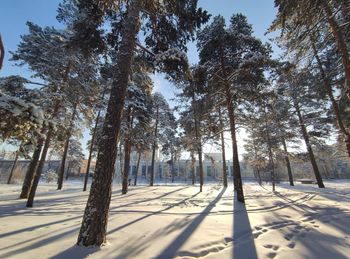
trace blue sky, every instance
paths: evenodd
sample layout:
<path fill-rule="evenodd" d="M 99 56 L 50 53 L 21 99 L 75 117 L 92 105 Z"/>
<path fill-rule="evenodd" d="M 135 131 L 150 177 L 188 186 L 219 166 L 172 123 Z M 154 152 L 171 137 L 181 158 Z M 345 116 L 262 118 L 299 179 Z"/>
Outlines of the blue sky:
<path fill-rule="evenodd" d="M 56 20 L 56 10 L 60 0 L 1 0 L 0 15 L 0 31 L 5 46 L 6 52 L 4 67 L 0 72 L 0 77 L 5 76 L 18 74 L 23 76 L 29 78 L 31 74 L 27 68 L 14 66 L 13 62 L 7 61 L 10 57 L 9 51 L 14 51 L 20 41 L 20 36 L 28 32 L 25 22 L 29 20 L 41 26 L 48 26 L 63 27 Z M 274 18 L 276 13 L 273 0 L 199 0 L 199 6 L 200 6 L 214 16 L 220 14 L 228 21 L 233 13 L 242 13 L 247 16 L 249 23 L 253 24 L 254 35 L 260 38 L 265 42 L 273 35 L 264 35 Z M 173 97 L 173 93 L 176 89 L 170 84 L 160 75 L 154 75 L 155 90 L 163 93 L 165 97 L 169 99 Z M 199 60 L 194 43 L 190 43 L 188 55 L 191 63 L 195 63 Z M 88 136 L 87 131 L 84 134 L 83 147 Z M 274 47 L 276 51 L 275 57 L 279 54 L 278 48 Z M 238 144 L 242 145 L 242 142 Z"/>

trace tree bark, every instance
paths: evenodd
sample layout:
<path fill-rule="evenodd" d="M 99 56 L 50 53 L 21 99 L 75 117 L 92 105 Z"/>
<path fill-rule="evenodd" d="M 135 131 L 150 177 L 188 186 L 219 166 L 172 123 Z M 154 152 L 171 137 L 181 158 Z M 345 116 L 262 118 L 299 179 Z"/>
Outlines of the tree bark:
<path fill-rule="evenodd" d="M 58 181 L 58 185 L 57 190 L 61 190 L 63 185 L 63 181 L 65 169 L 65 167 L 68 151 L 70 139 L 72 133 L 75 117 L 77 110 L 77 104 L 75 104 L 73 108 L 73 111 L 72 116 L 70 120 L 70 124 L 66 134 L 66 138 L 65 142 L 63 155 L 61 161 L 59 176 Z"/>
<path fill-rule="evenodd" d="M 33 153 L 32 158 L 26 173 L 24 181 L 22 186 L 22 190 L 20 195 L 19 198 L 23 199 L 27 199 L 31 188 L 35 173 L 37 169 L 38 163 L 42 149 L 43 143 L 43 138 L 39 137 L 37 145 Z"/>
<path fill-rule="evenodd" d="M 191 171 L 192 181 L 192 185 L 196 184 L 195 183 L 195 159 L 194 152 L 195 151 L 191 150 Z"/>
<path fill-rule="evenodd" d="M 292 172 L 289 158 L 289 154 L 287 148 L 286 142 L 284 138 L 282 140 L 283 148 L 284 146 L 285 158 L 286 164 L 290 186 L 294 186 L 294 182 Z"/>
<path fill-rule="evenodd" d="M 197 108 L 196 107 L 196 102 L 195 93 L 193 90 L 192 95 L 192 105 L 194 117 L 194 124 L 195 132 L 196 146 L 198 155 L 199 171 L 200 193 L 201 191 L 202 193 L 203 185 L 203 181 L 204 183 L 203 176 L 203 169 L 202 152 L 202 148 L 201 137 L 199 132 Z"/>
<path fill-rule="evenodd" d="M 100 111 L 99 111 L 96 118 L 95 125 L 93 129 L 93 131 L 90 146 L 88 160 L 87 164 L 86 173 L 84 179 L 84 184 L 83 191 L 86 191 L 89 174 L 91 162 L 94 145 L 95 140 L 96 136 L 97 129 L 100 117 Z"/>
<path fill-rule="evenodd" d="M 5 53 L 4 45 L 0 34 L 0 70 L 2 69 L 3 65 L 3 64 Z"/>
<path fill-rule="evenodd" d="M 134 53 L 136 36 L 139 30 L 139 14 L 141 7 L 142 0 L 130 0 L 128 13 L 123 24 L 120 47 L 117 56 L 118 62 L 115 71 L 115 79 L 112 85 L 111 92 L 103 129 L 103 135 L 104 137 L 100 143 L 100 150 L 88 200 L 86 206 L 81 227 L 78 238 L 77 243 L 84 246 L 99 245 L 103 244 L 106 240 L 106 235 L 108 218 L 108 214 L 111 197 L 113 176 L 116 157 L 116 148 L 120 130 L 121 120 L 131 67 L 132 58 Z"/>
<path fill-rule="evenodd" d="M 350 156 L 350 134 L 348 130 L 346 128 L 343 122 L 342 116 L 340 111 L 339 106 L 333 95 L 333 90 L 329 80 L 323 68 L 321 60 L 318 54 L 318 52 L 314 42 L 313 43 L 313 39 L 311 39 L 312 41 L 312 46 L 314 53 L 321 75 L 323 82 L 324 88 L 332 104 L 333 111 L 335 115 L 337 124 L 339 129 L 343 136 L 346 147 L 348 154 L 349 158 Z"/>
<path fill-rule="evenodd" d="M 238 150 L 237 146 L 236 131 L 235 112 L 235 108 L 233 104 L 233 97 L 230 89 L 230 85 L 227 79 L 227 72 L 225 67 L 223 50 L 222 49 L 220 54 L 221 64 L 221 68 L 225 82 L 224 83 L 224 88 L 226 100 L 226 104 L 229 116 L 230 127 L 232 143 L 233 158 L 234 180 L 234 188 L 237 194 L 237 200 L 243 203 L 245 202 L 244 197 L 240 167 L 239 162 Z"/>
<path fill-rule="evenodd" d="M 264 109 L 265 117 L 265 122 L 266 138 L 268 146 L 269 158 L 269 162 L 271 169 L 271 173 L 272 189 L 273 193 L 275 190 L 275 177 L 274 164 L 273 157 L 272 146 L 271 142 L 269 129 L 268 126 L 268 119 L 266 110 L 266 106 Z"/>
<path fill-rule="evenodd" d="M 16 152 L 16 154 L 15 159 L 10 172 L 7 182 L 7 184 L 10 184 L 13 176 L 14 170 L 16 167 L 19 156 L 20 151 L 20 147 Z"/>
<path fill-rule="evenodd" d="M 29 193 L 27 202 L 26 207 L 33 207 L 34 198 L 35 198 L 36 191 L 42 172 L 45 163 L 46 157 L 50 144 L 52 136 L 52 131 L 51 127 L 50 127 L 47 134 L 39 163 L 36 171 L 34 177 L 32 185 Z"/>
<path fill-rule="evenodd" d="M 139 151 L 138 156 L 136 169 L 136 173 L 134 181 L 134 186 L 138 185 L 137 184 L 137 181 L 139 168 L 141 156 L 142 153 Z"/>
<path fill-rule="evenodd" d="M 124 142 L 124 167 L 123 171 L 122 188 L 122 194 L 126 194 L 128 190 L 129 169 L 130 165 L 131 144 L 131 142 L 129 138 L 127 137 Z"/>
<path fill-rule="evenodd" d="M 224 187 L 226 187 L 228 186 L 227 175 L 226 160 L 225 149 L 224 132 L 224 126 L 221 111 L 220 107 L 218 110 L 219 116 L 220 125 L 221 133 L 220 135 L 221 139 L 222 158 L 223 174 L 223 183 Z"/>
<path fill-rule="evenodd" d="M 171 152 L 171 170 L 172 184 L 174 181 L 174 161 L 173 148 L 172 143 L 170 148 Z"/>
<path fill-rule="evenodd" d="M 156 110 L 156 119 L 155 124 L 154 139 L 152 149 L 152 157 L 151 164 L 150 181 L 150 186 L 153 186 L 154 182 L 154 173 L 155 157 L 155 153 L 157 145 L 158 129 L 159 112 L 159 108 L 157 105 Z"/>
<path fill-rule="evenodd" d="M 313 169 L 319 188 L 325 188 L 321 175 L 318 168 L 316 160 L 314 155 L 313 150 L 311 146 L 308 133 L 302 116 L 301 113 L 299 105 L 295 100 L 294 102 L 294 106 L 296 110 L 299 121 L 300 126 L 303 136 L 307 149 L 310 159 Z"/>
<path fill-rule="evenodd" d="M 131 116 L 131 108 L 129 107 L 128 106 L 126 115 L 127 119 L 127 129 L 128 127 L 124 141 L 124 168 L 123 172 L 122 189 L 122 194 L 126 194 L 128 190 L 129 176 L 130 161 L 131 149 L 132 144 L 130 138 L 131 131 L 132 129 L 133 119 Z"/>
<path fill-rule="evenodd" d="M 68 161 L 67 171 L 65 175 L 65 180 L 68 180 L 71 167 L 71 162 L 73 161 Z"/>
<path fill-rule="evenodd" d="M 345 88 L 348 96 L 349 98 L 350 92 L 350 66 L 349 51 L 348 49 L 342 33 L 335 19 L 332 11 L 326 0 L 321 0 L 321 4 L 324 12 L 326 16 L 332 33 L 335 39 L 336 43 L 337 49 L 341 57 L 341 59 L 344 71 L 345 81 Z"/>

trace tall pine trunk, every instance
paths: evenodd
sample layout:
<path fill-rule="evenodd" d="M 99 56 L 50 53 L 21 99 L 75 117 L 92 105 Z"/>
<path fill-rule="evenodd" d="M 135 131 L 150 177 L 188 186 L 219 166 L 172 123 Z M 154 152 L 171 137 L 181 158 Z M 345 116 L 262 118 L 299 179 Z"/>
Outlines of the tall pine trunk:
<path fill-rule="evenodd" d="M 232 94 L 230 89 L 230 85 L 227 79 L 227 72 L 225 67 L 224 56 L 223 50 L 221 49 L 220 57 L 221 61 L 221 68 L 225 82 L 224 83 L 224 89 L 225 93 L 227 110 L 228 110 L 232 144 L 233 158 L 234 180 L 234 188 L 237 194 L 237 200 L 243 203 L 245 202 L 244 197 L 240 167 L 239 162 L 238 150 L 237 146 L 236 131 L 235 112 L 235 108 L 233 104 L 233 99 Z"/>
<path fill-rule="evenodd" d="M 108 214 L 111 197 L 113 176 L 115 169 L 116 151 L 117 141 L 119 136 L 123 109 L 128 84 L 129 76 L 131 72 L 131 64 L 135 46 L 135 41 L 139 28 L 139 14 L 141 7 L 142 0 L 129 0 L 129 6 L 128 13 L 123 24 L 120 47 L 117 56 L 118 62 L 115 71 L 115 79 L 112 85 L 111 92 L 104 124 L 103 129 L 103 138 L 100 143 L 100 151 L 97 160 L 96 168 L 92 183 L 88 200 L 86 206 L 81 227 L 78 238 L 77 243 L 84 246 L 100 245 L 106 241 L 106 235 L 108 218 Z"/>
<path fill-rule="evenodd" d="M 174 164 L 175 160 L 174 162 L 173 147 L 171 142 L 170 146 L 171 145 L 170 149 L 171 151 L 171 170 L 172 184 L 174 181 Z"/>
<path fill-rule="evenodd" d="M 68 180 L 71 167 L 71 161 L 68 161 L 67 171 L 65 175 L 65 180 Z"/>
<path fill-rule="evenodd" d="M 326 0 L 321 0 L 321 4 L 324 12 L 328 21 L 330 28 L 334 38 L 335 38 L 337 49 L 340 55 L 344 72 L 345 82 L 345 88 L 349 98 L 350 94 L 350 66 L 349 51 L 340 28 L 336 21 L 332 11 L 329 5 Z"/>
<path fill-rule="evenodd" d="M 343 136 L 346 147 L 348 154 L 349 158 L 350 156 L 350 134 L 348 130 L 346 128 L 343 122 L 342 116 L 340 111 L 339 106 L 333 95 L 333 90 L 329 80 L 323 68 L 321 60 L 318 54 L 318 52 L 314 42 L 312 42 L 312 46 L 318 66 L 318 67 L 320 71 L 323 82 L 324 87 L 327 94 L 332 104 L 333 111 L 335 115 L 337 124 L 339 129 Z"/>
<path fill-rule="evenodd" d="M 13 176 L 14 171 L 16 167 L 19 156 L 21 146 L 16 152 L 16 154 L 14 162 L 11 168 L 11 169 L 7 182 L 7 184 L 10 184 Z"/>
<path fill-rule="evenodd" d="M 294 102 L 294 106 L 296 110 L 303 137 L 305 142 L 310 159 L 313 169 L 319 188 L 325 188 L 316 160 L 314 155 L 312 147 L 310 142 L 308 133 L 305 125 L 304 120 L 301 114 L 299 105 L 295 100 Z"/>
<path fill-rule="evenodd" d="M 96 136 L 97 129 L 100 117 L 100 111 L 99 111 L 96 118 L 95 124 L 92 135 L 89 152 L 88 160 L 87 164 L 86 173 L 84 179 L 84 184 L 83 191 L 86 191 L 89 174 L 91 162 L 93 149 L 94 148 L 94 144 Z"/>
<path fill-rule="evenodd" d="M 132 144 L 131 141 L 130 136 L 132 128 L 133 120 L 131 116 L 131 108 L 129 107 L 128 106 L 126 118 L 127 116 L 127 129 L 128 127 L 124 141 L 124 166 L 122 184 L 122 194 L 126 194 L 128 190 L 129 176 L 130 161 L 131 149 Z"/>
<path fill-rule="evenodd" d="M 289 158 L 289 154 L 287 148 L 286 142 L 284 138 L 283 137 L 282 142 L 285 154 L 285 159 L 288 175 L 289 180 L 290 184 L 290 186 L 294 186 L 294 182 L 292 172 Z"/>
<path fill-rule="evenodd" d="M 26 206 L 29 207 L 33 207 L 34 200 L 38 184 L 43 170 L 46 158 L 47 153 L 49 148 L 52 136 L 53 131 L 51 127 L 50 127 L 47 133 L 44 146 L 42 152 L 40 160 L 36 171 L 34 177 L 32 185 L 29 193 L 27 202 Z"/>
<path fill-rule="evenodd" d="M 23 199 L 27 199 L 31 188 L 35 173 L 37 169 L 38 163 L 42 149 L 43 143 L 44 141 L 42 137 L 39 137 L 38 142 L 32 156 L 32 158 L 26 173 L 24 181 L 22 187 L 21 193 L 19 197 L 19 198 Z"/>
<path fill-rule="evenodd" d="M 136 168 L 136 173 L 134 181 L 134 186 L 138 185 L 137 184 L 137 182 L 139 167 L 141 158 L 141 154 L 142 154 L 140 150 L 138 153 L 137 165 Z"/>
<path fill-rule="evenodd" d="M 221 133 L 220 135 L 221 139 L 222 158 L 223 174 L 223 183 L 224 187 L 226 187 L 228 186 L 227 175 L 226 159 L 225 150 L 224 132 L 224 126 L 221 111 L 220 107 L 218 110 L 219 116 L 220 125 Z"/>
<path fill-rule="evenodd" d="M 124 167 L 123 171 L 122 188 L 122 194 L 126 194 L 128 190 L 129 171 L 130 165 L 131 146 L 131 142 L 129 138 L 127 137 L 124 142 Z"/>
<path fill-rule="evenodd" d="M 65 167 L 68 151 L 70 139 L 72 133 L 75 117 L 77 110 L 77 104 L 75 104 L 73 109 L 72 118 L 71 116 L 69 127 L 66 134 L 66 138 L 64 146 L 64 150 L 63 155 L 61 161 L 59 176 L 58 181 L 58 185 L 57 190 L 61 190 L 63 185 L 63 181 L 64 177 Z"/>
<path fill-rule="evenodd" d="M 157 105 L 156 110 L 156 117 L 155 126 L 154 135 L 154 139 L 152 147 L 152 157 L 151 164 L 150 181 L 150 186 L 153 186 L 154 182 L 154 172 L 155 158 L 155 154 L 157 146 L 158 128 L 159 112 L 159 108 Z"/>
<path fill-rule="evenodd" d="M 202 149 L 201 136 L 200 136 L 198 123 L 197 104 L 194 90 L 192 93 L 192 104 L 194 119 L 195 136 L 196 142 L 196 146 L 198 155 L 199 171 L 200 193 L 201 191 L 202 193 L 203 185 L 203 181 L 204 183 L 203 176 L 203 168 Z"/>
<path fill-rule="evenodd" d="M 272 145 L 271 141 L 269 128 L 268 125 L 268 119 L 267 114 L 266 107 L 264 108 L 265 120 L 266 140 L 267 140 L 269 156 L 269 162 L 271 169 L 271 175 L 272 187 L 272 191 L 275 191 L 275 183 L 276 181 L 275 176 L 274 163 L 273 158 Z"/>
<path fill-rule="evenodd" d="M 191 169 L 192 185 L 196 184 L 195 183 L 195 159 L 194 152 L 192 149 L 190 153 L 191 159 Z"/>

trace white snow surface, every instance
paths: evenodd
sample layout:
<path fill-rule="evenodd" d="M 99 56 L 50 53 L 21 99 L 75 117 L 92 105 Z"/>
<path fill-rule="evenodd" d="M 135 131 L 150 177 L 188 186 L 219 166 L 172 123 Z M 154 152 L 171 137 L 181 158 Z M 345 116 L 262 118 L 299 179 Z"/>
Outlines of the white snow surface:
<path fill-rule="evenodd" d="M 17 198 L 21 189 L 20 185 L 0 185 L 0 258 L 167 258 L 291 258 L 295 259 L 300 258 L 350 258 L 350 180 L 325 181 L 326 189 L 320 189 L 313 185 L 298 185 L 291 187 L 284 183 L 277 185 L 276 192 L 271 192 L 271 186 L 261 186 L 252 182 L 244 182 L 244 188 L 246 200 L 245 205 L 234 201 L 232 187 L 225 189 L 217 184 L 205 185 L 201 194 L 198 186 L 175 185 L 171 186 L 131 186 L 127 195 L 121 195 L 120 186 L 114 185 L 108 225 L 108 243 L 101 247 L 86 248 L 75 245 L 88 193 L 82 191 L 82 181 L 66 182 L 62 191 L 56 191 L 56 185 L 42 183 L 38 188 L 34 208 L 25 208 L 25 201 Z"/>

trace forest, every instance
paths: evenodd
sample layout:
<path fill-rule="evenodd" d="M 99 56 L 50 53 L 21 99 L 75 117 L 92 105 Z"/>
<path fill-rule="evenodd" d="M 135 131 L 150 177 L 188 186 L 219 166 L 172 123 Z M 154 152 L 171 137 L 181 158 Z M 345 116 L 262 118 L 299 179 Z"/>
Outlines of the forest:
<path fill-rule="evenodd" d="M 232 13 L 229 21 L 220 15 L 213 15 L 201 7 L 197 0 L 83 0 L 62 0 L 57 8 L 56 18 L 62 27 L 42 26 L 28 20 L 26 25 L 28 32 L 22 35 L 15 51 L 7 52 L 6 39 L 0 37 L 0 73 L 6 58 L 17 67 L 30 70 L 31 76 L 15 75 L 0 77 L 0 143 L 16 149 L 6 178 L 0 185 L 0 217 L 6 217 L 6 233 L 0 237 L 6 239 L 17 231 L 10 227 L 20 214 L 30 218 L 26 221 L 40 223 L 40 215 L 57 218 L 57 231 L 65 220 L 64 211 L 79 221 L 69 232 L 73 237 L 53 250 L 45 249 L 47 258 L 81 258 L 88 256 L 118 258 L 258 258 L 291 257 L 295 246 L 301 247 L 295 258 L 346 258 L 350 252 L 349 170 L 350 140 L 350 2 L 346 0 L 275 0 L 276 16 L 265 33 L 275 35 L 268 43 L 255 36 L 253 27 L 243 13 Z M 204 163 L 208 146 L 215 146 L 220 153 L 220 179 L 214 183 L 207 180 Z M 161 74 L 177 90 L 174 99 L 169 100 L 162 89 L 155 90 L 153 74 Z M 169 183 L 165 186 L 157 181 L 157 158 L 161 153 L 169 167 Z M 204 245 L 190 237 L 205 223 L 209 229 L 203 228 L 199 238 L 211 232 L 219 240 L 221 231 L 231 230 L 220 244 L 203 237 Z M 176 181 L 177 167 L 185 153 L 189 158 L 188 182 Z M 154 239 L 166 235 L 167 241 L 159 248 L 146 250 L 147 244 L 138 239 L 142 233 Z M 273 235 L 257 249 L 259 235 L 278 230 L 282 240 L 273 245 Z M 140 180 L 141 160 L 147 155 L 151 161 L 146 182 Z M 29 162 L 20 182 L 14 180 L 15 170 L 22 158 Z M 303 230 L 316 240 L 315 246 L 324 247 L 318 251 L 311 249 L 312 242 L 296 238 Z M 46 164 L 51 153 L 58 157 L 58 171 L 47 170 Z M 195 44 L 199 61 L 194 64 L 189 61 L 188 50 L 190 42 Z M 254 178 L 245 180 L 242 174 L 243 162 L 251 168 Z M 73 167 L 80 170 L 78 183 L 68 179 L 68 173 Z M 10 245 L 0 249 L 0 257 L 20 256 L 16 251 L 8 252 Z M 335 169 L 332 175 L 324 169 L 331 160 L 345 170 Z M 305 180 L 293 173 L 298 162 L 306 173 Z M 87 129 L 89 133 L 86 152 L 82 146 L 83 133 Z M 238 132 L 246 134 L 243 149 L 238 144 Z M 132 156 L 136 157 L 136 175 L 131 175 Z M 117 183 L 115 177 L 119 159 L 121 181 Z M 154 229 L 138 221 L 151 218 Z M 133 223 L 141 224 L 128 230 L 119 230 Z M 277 45 L 281 52 L 280 58 L 273 54 Z M 179 196 L 170 201 L 165 197 L 174 193 Z M 162 231 L 156 227 L 160 224 L 170 223 Z M 119 254 L 108 254 L 114 245 Z M 223 218 L 216 228 L 215 216 Z M 255 208 L 264 215 L 255 217 Z M 55 243 L 56 237 L 42 244 Z M 55 184 L 44 183 L 51 177 Z M 173 231 L 185 230 L 174 237 Z M 31 228 L 23 223 L 24 232 Z M 233 251 L 225 252 L 228 246 L 233 247 Z M 279 175 L 282 166 L 285 178 Z M 234 177 L 230 177 L 230 162 Z M 293 216 L 301 218 L 295 223 Z M 127 222 L 128 216 L 135 221 Z M 68 246 L 73 248 L 62 253 Z M 337 237 L 339 242 L 331 245 Z M 281 248 L 284 241 L 287 248 Z M 205 250 L 196 252 L 202 246 Z"/>

